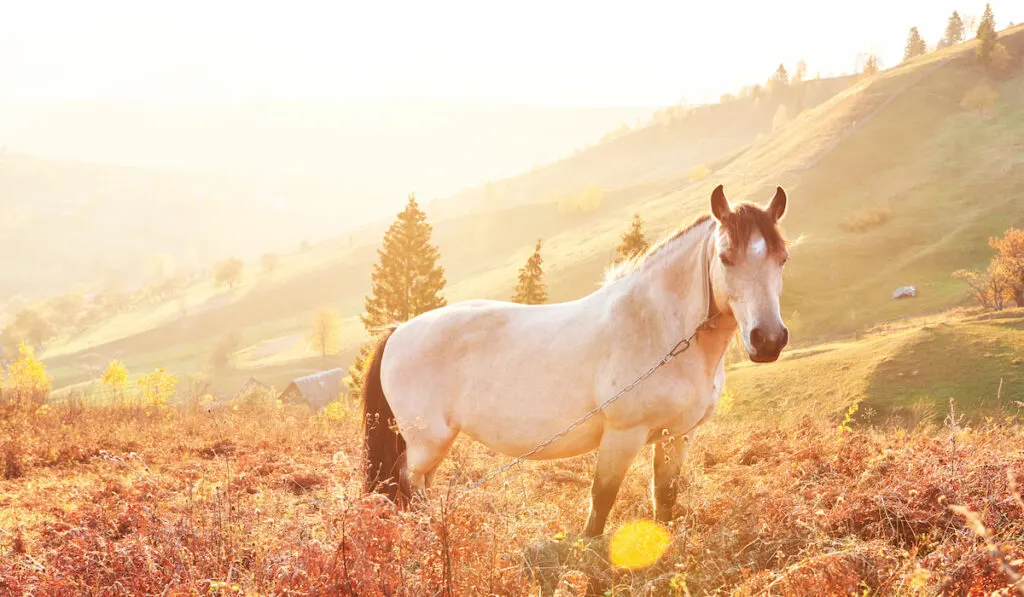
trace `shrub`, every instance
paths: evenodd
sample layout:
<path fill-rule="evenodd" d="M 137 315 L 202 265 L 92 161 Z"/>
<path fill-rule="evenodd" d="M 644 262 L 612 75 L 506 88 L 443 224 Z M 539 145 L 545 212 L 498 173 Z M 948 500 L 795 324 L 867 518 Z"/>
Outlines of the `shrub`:
<path fill-rule="evenodd" d="M 157 368 L 151 373 L 144 375 L 136 382 L 140 394 L 140 398 L 144 406 L 164 408 L 174 396 L 178 379 L 175 375 L 167 373 L 163 368 Z"/>
<path fill-rule="evenodd" d="M 604 192 L 603 188 L 597 185 L 590 185 L 581 192 L 577 193 L 564 195 L 558 200 L 557 207 L 560 214 L 565 215 L 583 214 L 597 210 L 603 205 L 603 200 Z"/>
<path fill-rule="evenodd" d="M 864 210 L 850 216 L 841 226 L 846 231 L 851 232 L 862 233 L 887 223 L 893 216 L 891 209 L 882 207 Z"/>
<path fill-rule="evenodd" d="M 689 174 L 689 178 L 690 182 L 697 182 L 707 177 L 711 172 L 709 168 L 702 164 L 695 167 L 691 170 Z"/>
<path fill-rule="evenodd" d="M 999 97 L 998 92 L 989 85 L 985 83 L 981 83 L 974 87 L 966 93 L 961 102 L 961 107 L 980 116 L 984 116 L 988 114 L 995 105 Z"/>

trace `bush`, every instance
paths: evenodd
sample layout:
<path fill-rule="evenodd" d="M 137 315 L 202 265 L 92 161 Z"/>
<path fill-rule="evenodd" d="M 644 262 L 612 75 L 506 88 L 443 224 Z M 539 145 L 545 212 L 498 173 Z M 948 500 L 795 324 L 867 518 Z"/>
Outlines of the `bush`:
<path fill-rule="evenodd" d="M 998 92 L 986 83 L 981 83 L 967 92 L 963 98 L 960 105 L 966 110 L 973 112 L 979 116 L 984 116 L 988 114 L 995 105 L 999 97 Z"/>
<path fill-rule="evenodd" d="M 603 198 L 604 192 L 603 188 L 597 185 L 590 185 L 580 193 L 563 195 L 558 201 L 558 210 L 561 215 L 569 215 L 582 214 L 598 210 L 603 204 Z"/>
<path fill-rule="evenodd" d="M 689 174 L 689 178 L 690 182 L 697 182 L 707 177 L 711 172 L 709 168 L 702 164 L 695 167 L 691 170 Z"/>
<path fill-rule="evenodd" d="M 873 228 L 879 227 L 893 218 L 893 212 L 888 208 L 874 208 L 855 213 L 840 225 L 845 230 L 849 232 L 863 233 Z"/>

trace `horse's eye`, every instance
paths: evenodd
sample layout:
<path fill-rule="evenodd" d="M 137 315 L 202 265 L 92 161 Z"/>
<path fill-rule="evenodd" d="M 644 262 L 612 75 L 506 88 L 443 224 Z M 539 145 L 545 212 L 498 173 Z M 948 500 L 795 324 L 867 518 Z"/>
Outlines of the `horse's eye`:
<path fill-rule="evenodd" d="M 727 255 L 729 254 L 722 252 L 724 253 L 720 253 L 719 257 L 722 263 L 726 266 L 733 266 L 734 264 L 733 260 Z"/>

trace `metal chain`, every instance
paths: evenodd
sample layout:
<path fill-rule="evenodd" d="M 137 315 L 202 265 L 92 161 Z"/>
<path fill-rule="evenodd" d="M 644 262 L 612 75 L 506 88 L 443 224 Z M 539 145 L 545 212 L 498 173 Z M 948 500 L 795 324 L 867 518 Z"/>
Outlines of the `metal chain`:
<path fill-rule="evenodd" d="M 525 460 L 566 435 L 602 411 L 656 372 L 659 369 L 671 362 L 676 357 L 688 350 L 699 332 L 708 328 L 718 314 L 716 313 L 705 318 L 689 337 L 681 340 L 654 365 L 628 385 L 561 431 L 533 448 L 517 457 L 512 461 L 496 469 L 465 488 L 466 492 L 474 490 L 490 480 L 507 472 Z"/>

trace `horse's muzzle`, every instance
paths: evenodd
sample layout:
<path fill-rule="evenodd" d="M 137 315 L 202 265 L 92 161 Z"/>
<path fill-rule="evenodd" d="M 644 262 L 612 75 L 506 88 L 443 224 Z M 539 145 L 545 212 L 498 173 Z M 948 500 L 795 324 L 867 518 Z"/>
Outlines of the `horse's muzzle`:
<path fill-rule="evenodd" d="M 776 361 L 784 347 L 789 343 L 789 334 L 788 329 L 784 326 L 780 326 L 779 330 L 774 333 L 767 332 L 764 328 L 759 327 L 752 330 L 750 334 L 750 347 L 753 349 L 749 355 L 752 361 L 756 363 L 767 363 Z"/>

